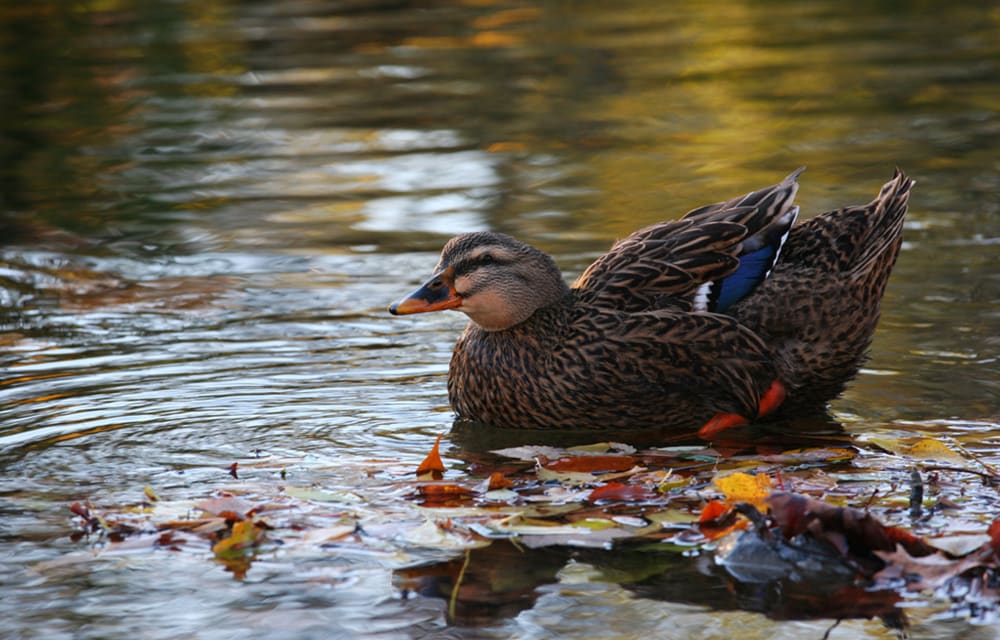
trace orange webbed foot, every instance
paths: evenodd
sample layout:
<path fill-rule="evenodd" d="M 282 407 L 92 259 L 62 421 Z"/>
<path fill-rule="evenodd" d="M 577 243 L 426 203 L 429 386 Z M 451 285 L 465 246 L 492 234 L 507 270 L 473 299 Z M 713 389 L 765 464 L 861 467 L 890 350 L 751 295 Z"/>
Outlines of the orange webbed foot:
<path fill-rule="evenodd" d="M 750 420 L 742 415 L 731 413 L 718 413 L 699 429 L 698 434 L 700 438 L 708 440 L 728 429 L 749 424 Z M 763 417 L 777 410 L 784 401 L 787 394 L 785 387 L 779 380 L 774 380 L 765 392 L 759 403 L 757 417 Z"/>

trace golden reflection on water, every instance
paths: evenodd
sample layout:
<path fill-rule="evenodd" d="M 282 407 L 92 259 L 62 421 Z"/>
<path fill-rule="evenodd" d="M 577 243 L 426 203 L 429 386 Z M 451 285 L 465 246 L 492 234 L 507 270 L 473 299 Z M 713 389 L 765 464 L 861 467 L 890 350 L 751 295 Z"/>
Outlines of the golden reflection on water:
<path fill-rule="evenodd" d="M 252 451 L 278 451 L 298 481 L 357 484 L 344 461 L 365 457 L 369 475 L 419 461 L 435 435 L 451 426 L 443 386 L 448 354 L 462 323 L 458 317 L 390 321 L 382 309 L 428 270 L 447 235 L 481 227 L 510 232 L 552 251 L 569 272 L 577 272 L 615 239 L 645 225 L 773 182 L 807 164 L 799 197 L 805 215 L 870 200 L 897 164 L 917 178 L 902 256 L 893 275 L 869 366 L 833 408 L 853 441 L 929 436 L 952 439 L 996 466 L 1000 392 L 996 332 L 1000 299 L 995 246 L 1000 217 L 997 148 L 999 10 L 976 2 L 952 2 L 948 7 L 850 2 L 517 3 L 476 0 L 375 9 L 361 3 L 140 2 L 116 0 L 83 6 L 43 0 L 0 7 L 0 69 L 10 81 L 0 117 L 0 286 L 18 303 L 2 310 L 1 435 L 19 443 L 5 450 L 0 507 L 8 524 L 1 546 L 16 586 L 5 588 L 2 611 L 42 630 L 77 634 L 81 617 L 134 621 L 135 606 L 165 613 L 191 592 L 178 634 L 219 627 L 245 633 L 248 599 L 285 612 L 254 611 L 255 620 L 277 625 L 306 609 L 336 636 L 341 619 L 361 618 L 362 633 L 391 606 L 404 630 L 423 605 L 387 594 L 388 550 L 362 559 L 325 554 L 316 562 L 344 573 L 328 603 L 312 592 L 299 559 L 258 561 L 243 585 L 206 571 L 194 553 L 136 558 L 123 570 L 82 563 L 47 581 L 24 572 L 19 558 L 49 559 L 65 551 L 65 501 L 88 497 L 126 504 L 147 481 L 189 499 L 220 488 L 225 464 Z M 755 638 L 802 629 L 745 612 L 708 612 L 633 596 L 611 580 L 571 583 L 583 564 L 560 557 L 545 570 L 566 583 L 527 582 L 539 602 L 527 616 L 502 623 L 551 630 L 663 633 L 677 614 L 693 629 L 722 628 Z M 887 456 L 856 472 L 878 489 L 895 483 L 898 461 Z M 866 638 L 887 636 L 874 622 L 847 627 Z M 373 509 L 403 505 L 394 485 Z M 161 591 L 135 599 L 155 572 Z M 87 590 L 96 577 L 109 597 L 92 599 Z M 19 530 L 37 532 L 31 546 L 16 537 Z M 670 556 L 692 571 L 693 559 Z"/>

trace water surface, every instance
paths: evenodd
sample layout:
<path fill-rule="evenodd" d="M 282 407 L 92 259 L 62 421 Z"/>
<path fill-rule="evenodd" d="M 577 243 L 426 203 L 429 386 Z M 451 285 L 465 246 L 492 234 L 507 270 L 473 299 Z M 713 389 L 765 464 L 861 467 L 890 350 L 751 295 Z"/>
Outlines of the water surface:
<path fill-rule="evenodd" d="M 392 572 L 455 555 L 396 543 L 367 553 L 318 547 L 311 555 L 270 550 L 238 581 L 205 551 L 147 551 L 83 559 L 89 542 L 71 540 L 71 501 L 112 509 L 141 501 L 143 486 L 178 504 L 242 483 L 274 483 L 279 467 L 298 484 L 359 492 L 373 517 L 415 517 L 399 481 L 452 425 L 444 385 L 451 346 L 464 323 L 456 313 L 390 319 L 384 307 L 429 274 L 440 245 L 455 232 L 496 228 L 550 251 L 571 277 L 616 239 L 644 225 L 775 182 L 799 165 L 808 165 L 798 199 L 807 215 L 872 199 L 897 164 L 917 179 L 901 252 L 868 367 L 831 410 L 852 436 L 915 434 L 953 438 L 988 462 L 1000 465 L 1000 310 L 999 13 L 977 1 L 937 7 L 891 3 L 662 3 L 328 2 L 114 2 L 87 6 L 44 1 L 0 8 L 0 96 L 0 561 L 4 578 L 0 610 L 13 637 L 569 637 L 821 637 L 831 620 L 783 621 L 708 597 L 693 603 L 609 578 L 609 556 L 578 557 L 555 551 L 530 556 L 541 577 L 511 563 L 529 597 L 519 605 L 455 621 L 440 598 L 405 597 Z M 990 628 L 915 612 L 912 637 L 992 637 Z M 894 637 L 882 622 L 861 619 L 842 622 L 832 637 Z M 685 558 L 669 557 L 663 575 L 697 573 Z M 986 492 L 980 513 L 996 512 L 997 497 Z M 457 474 L 466 460 L 455 446 L 449 457 Z M 245 468 L 237 482 L 225 470 L 236 460 Z"/>

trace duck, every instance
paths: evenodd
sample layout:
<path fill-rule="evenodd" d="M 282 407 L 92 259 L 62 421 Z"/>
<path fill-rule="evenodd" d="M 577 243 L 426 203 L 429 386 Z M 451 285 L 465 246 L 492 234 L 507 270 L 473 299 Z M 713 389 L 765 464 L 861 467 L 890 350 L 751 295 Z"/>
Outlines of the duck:
<path fill-rule="evenodd" d="M 550 254 L 495 230 L 464 233 L 447 241 L 429 278 L 414 291 L 388 307 L 393 316 L 452 310 L 464 313 L 470 320 L 453 349 L 447 381 L 448 398 L 457 418 L 500 428 L 591 430 L 645 429 L 672 435 L 692 433 L 709 440 L 742 425 L 825 410 L 865 364 L 880 314 L 881 300 L 901 247 L 902 229 L 913 181 L 898 169 L 871 203 L 829 211 L 798 223 L 799 207 L 793 203 L 804 166 L 774 185 L 732 199 L 696 208 L 678 219 L 653 224 L 619 240 L 569 284 Z"/>

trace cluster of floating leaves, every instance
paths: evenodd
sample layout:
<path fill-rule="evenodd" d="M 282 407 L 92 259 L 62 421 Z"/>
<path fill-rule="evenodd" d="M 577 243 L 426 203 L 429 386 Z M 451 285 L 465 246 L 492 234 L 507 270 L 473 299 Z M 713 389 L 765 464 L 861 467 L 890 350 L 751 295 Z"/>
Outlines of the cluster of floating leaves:
<path fill-rule="evenodd" d="M 578 447 L 523 446 L 465 455 L 449 469 L 439 453 L 440 437 L 427 458 L 415 471 L 396 461 L 371 461 L 370 483 L 349 489 L 289 483 L 283 467 L 265 462 L 251 466 L 253 479 L 239 479 L 236 464 L 228 468 L 234 482 L 199 501 L 170 503 L 147 487 L 140 505 L 116 510 L 78 503 L 70 505 L 76 528 L 72 536 L 105 554 L 138 549 L 205 553 L 241 579 L 260 553 L 299 546 L 322 550 L 365 549 L 395 555 L 399 590 L 425 592 L 429 575 L 439 596 L 449 599 L 452 617 L 461 603 L 465 587 L 474 582 L 471 553 L 506 553 L 503 549 L 568 549 L 592 553 L 624 550 L 707 557 L 737 583 L 762 583 L 792 579 L 803 594 L 816 586 L 824 595 L 818 616 L 836 617 L 832 611 L 891 619 L 901 598 L 944 599 L 953 614 L 994 622 L 1000 595 L 1000 518 L 994 519 L 1000 473 L 954 442 L 916 438 L 789 450 L 758 445 L 748 452 L 701 446 L 638 449 L 614 442 Z M 867 475 L 872 455 L 894 462 L 893 471 L 874 482 Z M 831 580 L 840 586 L 831 597 Z"/>

